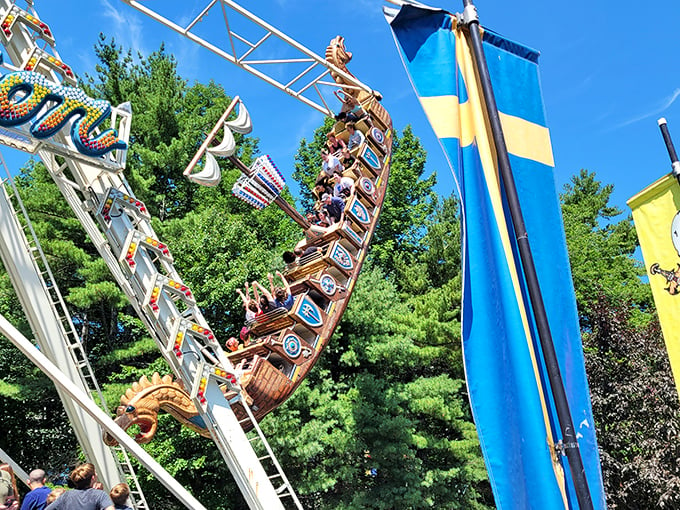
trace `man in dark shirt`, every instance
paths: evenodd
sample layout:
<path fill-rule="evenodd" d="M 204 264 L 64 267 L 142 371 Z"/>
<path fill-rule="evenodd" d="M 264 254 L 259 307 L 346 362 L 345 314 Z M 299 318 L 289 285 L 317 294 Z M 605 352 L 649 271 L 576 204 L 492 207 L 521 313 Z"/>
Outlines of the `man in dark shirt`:
<path fill-rule="evenodd" d="M 334 197 L 327 193 L 322 196 L 322 201 L 324 208 L 331 219 L 332 223 L 336 223 L 340 222 L 345 205 L 345 202 L 339 197 Z"/>

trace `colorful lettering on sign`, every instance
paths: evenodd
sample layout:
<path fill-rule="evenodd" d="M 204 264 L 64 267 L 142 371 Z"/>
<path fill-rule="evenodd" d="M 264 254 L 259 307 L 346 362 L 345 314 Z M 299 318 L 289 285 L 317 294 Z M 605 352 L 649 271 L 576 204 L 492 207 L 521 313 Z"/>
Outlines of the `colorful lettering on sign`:
<path fill-rule="evenodd" d="M 46 104 L 51 101 L 58 103 L 47 107 L 46 111 L 37 117 L 30 129 L 31 134 L 38 139 L 50 137 L 63 128 L 69 119 L 75 116 L 80 117 L 72 124 L 71 137 L 78 151 L 85 155 L 96 157 L 101 156 L 114 149 L 125 149 L 128 145 L 118 138 L 116 129 L 106 129 L 94 138 L 90 133 L 110 115 L 111 107 L 107 101 L 93 99 L 86 95 L 81 89 L 55 84 L 40 74 L 30 71 L 20 71 L 6 74 L 0 78 L 0 126 L 15 126 L 23 124 L 36 117 Z"/>

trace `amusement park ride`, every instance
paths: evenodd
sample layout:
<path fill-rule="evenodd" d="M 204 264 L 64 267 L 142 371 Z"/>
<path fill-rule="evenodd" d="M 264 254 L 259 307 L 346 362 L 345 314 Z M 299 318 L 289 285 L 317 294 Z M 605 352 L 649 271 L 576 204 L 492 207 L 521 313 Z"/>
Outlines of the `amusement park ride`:
<path fill-rule="evenodd" d="M 230 0 L 208 0 L 192 21 L 180 25 L 141 2 L 130 0 L 121 1 L 330 117 L 335 113 L 326 100 L 335 93 L 350 104 L 356 99 L 365 113 L 356 125 L 365 135 L 365 141 L 351 151 L 357 162 L 344 172 L 355 180 L 355 191 L 347 200 L 342 221 L 323 231 L 313 226 L 278 195 L 285 183 L 270 159 L 263 155 L 250 168 L 235 158 L 235 144 L 231 131 L 246 132 L 251 128 L 248 113 L 237 97 L 201 146 L 184 174 L 196 183 L 214 186 L 219 180 L 219 166 L 215 157 L 227 157 L 244 173 L 234 186 L 234 194 L 260 209 L 273 201 L 304 229 L 300 246 L 321 248 L 291 265 L 284 274 L 294 297 L 292 309 L 269 312 L 250 324 L 252 343 L 244 349 L 226 353 L 196 303 L 196 299 L 173 265 L 172 248 L 156 237 L 145 204 L 137 200 L 124 175 L 132 113 L 128 103 L 113 107 L 105 101 L 88 97 L 78 88 L 72 69 L 58 57 L 51 28 L 38 17 L 31 0 L 23 8 L 10 0 L 0 0 L 0 34 L 6 71 L 0 78 L 0 139 L 1 143 L 39 156 L 175 374 L 141 380 L 122 397 L 115 423 L 89 399 L 95 394 L 106 408 L 87 357 L 11 178 L 6 179 L 0 197 L 0 254 L 24 309 L 40 351 L 0 316 L 0 330 L 55 382 L 82 449 L 108 487 L 122 480 L 130 484 L 136 509 L 149 509 L 126 453 L 134 455 L 190 509 L 204 508 L 120 429 L 135 423 L 140 426 L 139 442 L 149 441 L 155 430 L 155 413 L 161 407 L 215 442 L 251 509 L 303 508 L 256 422 L 291 396 L 321 355 L 348 303 L 380 213 L 389 175 L 392 129 L 390 117 L 379 102 L 381 96 L 353 76 L 345 67 L 351 58 L 340 36 L 333 40 L 322 58 Z M 284 43 L 297 56 L 278 60 L 257 57 L 260 50 L 272 38 Z M 212 42 L 198 32 L 199 21 L 221 19 L 227 32 Z M 234 31 L 236 16 L 264 34 L 255 42 Z M 279 79 L 281 67 L 304 68 L 284 81 Z M 338 138 L 349 138 L 343 122 L 336 122 L 333 129 Z M 222 130 L 221 143 L 216 148 L 210 145 Z M 102 427 L 107 444 L 117 445 L 112 452 L 102 441 Z M 269 74 L 267 64 L 277 64 L 277 72 Z"/>

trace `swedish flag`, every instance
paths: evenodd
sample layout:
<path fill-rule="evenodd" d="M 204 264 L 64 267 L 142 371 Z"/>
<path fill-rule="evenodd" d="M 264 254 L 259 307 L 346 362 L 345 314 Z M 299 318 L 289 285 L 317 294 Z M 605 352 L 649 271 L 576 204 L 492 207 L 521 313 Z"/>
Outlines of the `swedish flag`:
<path fill-rule="evenodd" d="M 399 11 L 385 9 L 399 50 L 420 101 L 453 169 L 462 205 L 464 294 L 463 299 L 463 344 L 465 367 L 473 414 L 498 509 L 568 509 L 576 500 L 570 475 L 563 456 L 557 453 L 556 445 L 562 439 L 544 365 L 513 228 L 499 176 L 493 139 L 466 28 L 458 26 L 456 17 L 442 10 L 405 4 Z M 516 185 L 566 391 L 595 508 L 606 508 L 574 295 L 558 199 L 554 181 L 552 150 L 541 95 L 536 52 L 490 31 L 483 30 L 483 44 Z"/>

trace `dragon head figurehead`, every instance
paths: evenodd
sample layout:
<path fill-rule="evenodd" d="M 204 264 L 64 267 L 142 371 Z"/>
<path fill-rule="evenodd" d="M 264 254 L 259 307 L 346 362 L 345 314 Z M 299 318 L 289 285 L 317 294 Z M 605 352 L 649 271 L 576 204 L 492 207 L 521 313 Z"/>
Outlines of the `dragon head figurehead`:
<path fill-rule="evenodd" d="M 326 61 L 345 73 L 350 76 L 355 76 L 348 70 L 347 65 L 352 60 L 352 53 L 346 50 L 344 36 L 337 36 L 330 41 L 325 53 Z M 374 97 L 378 100 L 382 100 L 382 95 L 376 91 L 368 92 L 349 83 L 344 76 L 340 75 L 338 72 L 331 69 L 330 73 L 335 82 L 340 85 L 347 85 L 341 88 L 346 95 L 351 96 L 359 102 L 363 102 L 369 98 Z"/>
<path fill-rule="evenodd" d="M 346 71 L 346 65 L 352 58 L 352 53 L 346 50 L 344 42 L 344 37 L 340 36 L 337 36 L 331 40 L 325 54 L 326 60 L 342 70 Z"/>
<path fill-rule="evenodd" d="M 154 373 L 150 381 L 146 376 L 142 376 L 139 381 L 132 384 L 120 398 L 121 405 L 117 409 L 115 423 L 125 431 L 133 425 L 139 426 L 139 431 L 135 437 L 135 441 L 140 444 L 148 443 L 152 440 L 156 432 L 158 424 L 158 414 L 160 410 L 167 411 L 182 423 L 203 435 L 209 435 L 202 423 L 195 406 L 180 381 L 173 381 L 172 376 L 168 375 L 161 377 L 158 373 Z M 103 438 L 105 443 L 110 446 L 116 446 L 117 440 L 106 431 Z"/>

